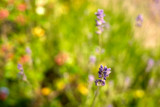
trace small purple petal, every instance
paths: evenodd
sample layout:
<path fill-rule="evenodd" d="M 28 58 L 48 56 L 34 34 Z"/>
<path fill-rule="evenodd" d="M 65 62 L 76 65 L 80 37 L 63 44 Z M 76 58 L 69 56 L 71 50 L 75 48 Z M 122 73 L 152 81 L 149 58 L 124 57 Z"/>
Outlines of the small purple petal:
<path fill-rule="evenodd" d="M 94 81 L 94 76 L 93 75 L 89 75 L 89 80 L 90 82 Z"/>
<path fill-rule="evenodd" d="M 96 61 L 96 57 L 92 55 L 90 57 L 90 62 L 94 64 Z"/>
<path fill-rule="evenodd" d="M 18 64 L 17 68 L 21 71 L 23 71 L 23 68 L 21 64 Z"/>
<path fill-rule="evenodd" d="M 105 71 L 107 71 L 107 67 L 105 65 L 104 70 Z"/>
<path fill-rule="evenodd" d="M 96 86 L 104 86 L 105 84 L 105 80 L 103 80 L 97 79 L 95 82 Z"/>
<path fill-rule="evenodd" d="M 108 68 L 107 71 L 110 71 L 111 69 L 112 68 Z"/>

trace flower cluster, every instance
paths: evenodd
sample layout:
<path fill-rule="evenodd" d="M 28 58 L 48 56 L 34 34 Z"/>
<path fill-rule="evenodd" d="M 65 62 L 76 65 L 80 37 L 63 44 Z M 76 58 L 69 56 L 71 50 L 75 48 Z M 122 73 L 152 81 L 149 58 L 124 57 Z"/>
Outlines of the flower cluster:
<path fill-rule="evenodd" d="M 21 75 L 23 80 L 26 81 L 27 81 L 27 78 L 24 72 L 23 68 L 21 64 L 18 64 L 17 68 L 18 68 L 19 71 L 20 69 L 19 75 Z"/>
<path fill-rule="evenodd" d="M 111 68 L 107 68 L 106 66 L 104 67 L 101 65 L 98 72 L 99 76 L 100 79 L 97 79 L 95 82 L 96 85 L 99 86 L 104 86 L 105 84 L 106 77 L 108 77 L 111 72 L 111 70 L 110 72 Z"/>
<path fill-rule="evenodd" d="M 98 12 L 94 14 L 97 16 L 96 25 L 98 29 L 96 33 L 99 35 L 103 32 L 103 28 L 105 23 L 106 23 L 104 19 L 104 17 L 105 15 L 103 10 L 102 9 L 98 9 Z"/>
<path fill-rule="evenodd" d="M 136 25 L 140 27 L 142 26 L 143 20 L 143 16 L 140 14 L 139 14 L 136 19 Z"/>

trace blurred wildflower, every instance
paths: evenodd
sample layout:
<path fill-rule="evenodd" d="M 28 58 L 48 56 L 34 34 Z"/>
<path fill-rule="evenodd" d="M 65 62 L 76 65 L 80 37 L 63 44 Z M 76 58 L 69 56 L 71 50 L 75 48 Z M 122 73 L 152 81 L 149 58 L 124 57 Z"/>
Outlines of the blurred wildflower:
<path fill-rule="evenodd" d="M 152 77 L 149 81 L 148 86 L 151 87 L 152 87 L 154 83 L 154 79 Z"/>
<path fill-rule="evenodd" d="M 42 95 L 47 96 L 51 93 L 51 89 L 47 87 L 44 87 L 44 89 L 43 87 L 41 91 Z"/>
<path fill-rule="evenodd" d="M 95 80 L 93 75 L 90 74 L 88 77 L 89 78 L 89 82 L 93 82 Z"/>
<path fill-rule="evenodd" d="M 105 84 L 105 80 L 97 79 L 95 82 L 96 86 L 104 86 Z"/>
<path fill-rule="evenodd" d="M 28 6 L 24 3 L 20 4 L 17 6 L 17 8 L 20 12 L 21 11 L 25 11 L 27 7 Z"/>
<path fill-rule="evenodd" d="M 154 65 L 154 60 L 153 59 L 149 59 L 147 65 L 146 72 L 149 72 L 152 68 Z"/>
<path fill-rule="evenodd" d="M 1 9 L 0 12 L 0 20 L 6 19 L 9 15 L 9 11 L 5 9 Z"/>
<path fill-rule="evenodd" d="M 95 64 L 96 60 L 96 56 L 92 55 L 91 55 L 89 59 L 90 59 L 90 63 Z"/>
<path fill-rule="evenodd" d="M 104 69 L 102 65 L 101 65 L 98 72 L 99 76 L 100 79 L 97 79 L 95 82 L 96 85 L 99 86 L 104 86 L 105 84 L 106 77 L 108 77 L 111 72 L 111 70 L 110 72 L 111 68 L 107 68 L 105 65 Z"/>
<path fill-rule="evenodd" d="M 86 95 L 88 94 L 89 90 L 88 89 L 84 84 L 80 83 L 77 88 L 78 88 L 78 90 L 81 94 Z"/>
<path fill-rule="evenodd" d="M 96 50 L 95 48 L 96 53 L 101 53 L 102 55 L 105 51 L 106 50 L 102 48 L 100 51 L 100 47 L 96 47 Z"/>
<path fill-rule="evenodd" d="M 105 22 L 104 17 L 105 15 L 103 10 L 102 9 L 98 9 L 98 12 L 94 14 L 97 16 L 96 25 L 98 29 L 96 33 L 99 35 L 103 32 L 103 30 Z"/>
<path fill-rule="evenodd" d="M 44 15 L 45 13 L 45 8 L 42 6 L 38 6 L 36 9 L 36 13 L 39 15 Z"/>
<path fill-rule="evenodd" d="M 32 52 L 29 46 L 26 47 L 26 52 L 28 56 L 28 61 L 30 65 L 32 65 L 32 61 L 33 63 L 31 53 Z"/>
<path fill-rule="evenodd" d="M 144 95 L 145 94 L 143 90 L 139 89 L 140 90 L 136 90 L 135 93 L 134 93 L 136 98 L 142 98 Z"/>
<path fill-rule="evenodd" d="M 0 87 L 0 100 L 4 100 L 2 101 L 6 100 L 7 96 L 8 98 L 9 92 L 8 88 L 4 87 Z"/>
<path fill-rule="evenodd" d="M 37 6 L 44 6 L 47 2 L 49 0 L 36 0 L 35 2 Z"/>
<path fill-rule="evenodd" d="M 61 91 L 62 90 L 65 88 L 65 82 L 62 80 L 57 80 L 56 84 L 57 90 Z"/>
<path fill-rule="evenodd" d="M 139 27 L 141 27 L 143 22 L 143 16 L 140 14 L 139 14 L 136 19 L 136 25 Z"/>
<path fill-rule="evenodd" d="M 11 49 L 11 45 L 9 44 L 4 44 L 0 46 L 2 47 L 1 48 L 2 52 L 6 53 L 10 51 Z"/>
<path fill-rule="evenodd" d="M 112 106 L 114 105 L 110 104 L 106 107 L 114 107 Z"/>
<path fill-rule="evenodd" d="M 14 58 L 14 53 L 9 53 L 6 55 L 9 60 L 10 58 L 10 60 Z"/>
<path fill-rule="evenodd" d="M 67 60 L 68 59 L 68 55 L 65 53 L 59 53 L 56 57 L 55 55 L 55 60 L 56 64 L 60 66 L 64 64 Z"/>
<path fill-rule="evenodd" d="M 124 82 L 124 86 L 127 87 L 129 86 L 131 81 L 130 82 L 130 77 L 126 77 Z"/>
<path fill-rule="evenodd" d="M 23 68 L 21 64 L 18 64 L 17 69 L 18 67 L 18 71 L 19 69 L 22 73 L 23 72 Z"/>
<path fill-rule="evenodd" d="M 26 53 L 30 55 L 31 54 L 31 50 L 30 47 L 26 47 Z"/>
<path fill-rule="evenodd" d="M 25 63 L 29 62 L 30 60 L 30 56 L 28 55 L 24 55 L 21 57 L 20 58 L 19 62 L 24 64 Z"/>
<path fill-rule="evenodd" d="M 27 78 L 24 72 L 23 68 L 21 64 L 18 64 L 17 68 L 19 68 L 17 69 L 21 71 L 18 73 L 22 78 L 23 81 L 27 81 Z"/>
<path fill-rule="evenodd" d="M 36 27 L 32 29 L 32 34 L 38 37 L 40 37 L 44 36 L 45 32 L 41 27 Z"/>
<path fill-rule="evenodd" d="M 26 19 L 23 15 L 19 15 L 16 17 L 16 21 L 20 24 L 22 25 L 26 23 Z"/>
<path fill-rule="evenodd" d="M 10 44 L 2 44 L 0 49 L 0 53 L 4 56 L 4 58 L 8 60 L 8 59 L 12 59 L 14 57 L 13 48 Z"/>

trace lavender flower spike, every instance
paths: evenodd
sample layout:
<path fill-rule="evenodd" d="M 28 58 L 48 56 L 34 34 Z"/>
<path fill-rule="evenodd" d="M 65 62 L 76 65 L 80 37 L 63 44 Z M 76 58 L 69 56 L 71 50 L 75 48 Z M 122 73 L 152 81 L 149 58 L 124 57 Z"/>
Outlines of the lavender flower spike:
<path fill-rule="evenodd" d="M 99 86 L 104 86 L 105 85 L 105 81 L 107 77 L 108 77 L 111 72 L 111 68 L 107 68 L 106 66 L 104 67 L 101 65 L 99 69 L 98 74 L 100 79 L 97 79 L 95 82 L 96 85 Z"/>
<path fill-rule="evenodd" d="M 23 80 L 26 81 L 27 81 L 27 78 L 24 72 L 23 68 L 21 64 L 18 64 L 17 68 L 19 68 L 17 69 L 21 71 L 17 74 L 21 75 Z"/>
<path fill-rule="evenodd" d="M 136 19 L 136 25 L 139 27 L 141 27 L 143 22 L 143 16 L 140 14 L 139 14 Z"/>
<path fill-rule="evenodd" d="M 104 19 L 104 17 L 105 15 L 103 10 L 102 9 L 98 9 L 97 13 L 95 13 L 96 17 L 97 15 L 96 24 L 98 30 L 95 32 L 99 35 L 103 32 L 104 24 L 106 23 Z"/>
<path fill-rule="evenodd" d="M 21 64 L 18 64 L 17 69 L 18 67 L 18 71 L 19 69 L 22 73 L 23 72 L 23 68 Z"/>

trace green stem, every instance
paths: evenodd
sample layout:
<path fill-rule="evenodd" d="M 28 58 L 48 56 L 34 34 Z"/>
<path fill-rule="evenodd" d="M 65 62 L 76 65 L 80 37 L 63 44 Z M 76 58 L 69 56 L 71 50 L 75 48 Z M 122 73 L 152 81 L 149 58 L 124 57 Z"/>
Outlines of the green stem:
<path fill-rule="evenodd" d="M 95 95 L 91 105 L 91 107 L 94 107 L 96 100 L 97 95 L 98 96 L 99 91 L 99 87 L 98 87 L 95 93 Z"/>
<path fill-rule="evenodd" d="M 102 46 L 101 35 L 99 35 L 99 62 L 101 62 L 101 56 Z"/>

